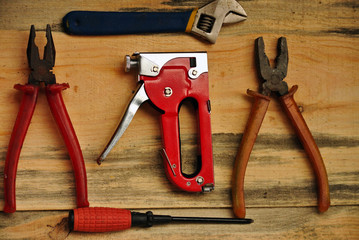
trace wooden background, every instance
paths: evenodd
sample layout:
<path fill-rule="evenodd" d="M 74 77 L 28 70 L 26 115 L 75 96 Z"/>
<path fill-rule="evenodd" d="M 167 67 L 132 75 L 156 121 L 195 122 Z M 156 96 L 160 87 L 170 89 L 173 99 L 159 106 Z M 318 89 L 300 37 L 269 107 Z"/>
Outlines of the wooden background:
<path fill-rule="evenodd" d="M 20 157 L 17 175 L 17 212 L 13 214 L 0 213 L 0 239 L 359 239 L 359 77 L 358 2 L 346 0 L 244 0 L 240 2 L 249 16 L 245 22 L 223 27 L 216 44 L 211 45 L 185 33 L 94 37 L 70 36 L 64 33 L 61 24 L 62 17 L 72 10 L 140 11 L 180 11 L 203 5 L 207 0 L 178 0 L 56 1 L 12 1 L 0 0 L 0 177 L 3 178 L 3 170 L 8 143 L 22 95 L 12 88 L 15 83 L 27 83 L 28 71 L 26 51 L 30 25 L 34 24 L 38 31 L 36 41 L 41 51 L 46 42 L 44 30 L 47 24 L 51 25 L 57 54 L 54 72 L 59 83 L 68 82 L 71 88 L 63 92 L 63 97 L 79 140 L 84 155 L 87 171 L 89 199 L 91 205 L 124 208 L 139 211 L 153 210 L 155 214 L 232 217 L 231 188 L 232 167 L 251 106 L 251 99 L 245 95 L 247 87 L 254 90 L 258 88 L 253 56 L 255 38 L 263 35 L 268 56 L 272 59 L 276 56 L 276 40 L 281 36 L 287 37 L 289 52 L 288 86 L 300 85 L 295 97 L 321 151 L 328 173 L 332 205 L 327 213 L 319 214 L 316 209 L 316 186 L 309 162 L 286 117 L 275 98 L 271 103 L 249 162 L 245 182 L 247 217 L 255 219 L 252 225 L 201 225 L 175 224 L 144 229 L 138 228 L 121 232 L 104 234 L 70 233 L 65 223 L 68 210 L 76 207 L 73 173 L 67 151 L 48 107 L 44 92 L 40 92 L 36 109 Z M 209 63 L 210 95 L 212 106 L 212 128 L 216 187 L 214 192 L 207 194 L 184 193 L 172 186 L 165 176 L 159 151 L 161 144 L 159 113 L 147 103 L 141 107 L 123 137 L 102 165 L 98 167 L 95 161 L 114 131 L 136 86 L 135 73 L 124 73 L 124 55 L 136 52 L 157 51 L 166 52 L 189 51 L 207 51 Z M 182 153 L 185 157 L 185 171 L 191 172 L 196 132 L 192 106 L 184 105 L 180 115 L 182 146 Z M 3 182 L 0 180 L 0 209 L 3 208 Z"/>

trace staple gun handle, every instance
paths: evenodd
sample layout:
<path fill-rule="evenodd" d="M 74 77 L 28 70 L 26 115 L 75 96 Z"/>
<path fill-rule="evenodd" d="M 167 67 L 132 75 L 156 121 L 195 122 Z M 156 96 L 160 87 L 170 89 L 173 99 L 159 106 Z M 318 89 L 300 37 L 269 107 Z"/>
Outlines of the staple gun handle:
<path fill-rule="evenodd" d="M 199 142 L 200 154 L 198 168 L 196 172 L 190 175 L 184 174 L 182 170 L 181 161 L 181 157 L 179 123 L 178 111 L 168 111 L 161 115 L 161 122 L 163 142 L 164 147 L 162 151 L 165 169 L 167 176 L 171 182 L 183 190 L 191 192 L 205 192 L 213 190 L 214 184 L 213 169 L 212 148 L 209 100 L 197 100 L 198 106 L 197 112 L 199 129 Z"/>

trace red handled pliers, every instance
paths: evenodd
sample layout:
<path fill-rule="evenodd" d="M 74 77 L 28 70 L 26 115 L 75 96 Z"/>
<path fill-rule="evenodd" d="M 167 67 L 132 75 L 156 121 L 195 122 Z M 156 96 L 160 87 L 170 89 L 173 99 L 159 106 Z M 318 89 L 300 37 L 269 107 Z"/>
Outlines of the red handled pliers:
<path fill-rule="evenodd" d="M 31 70 L 28 80 L 28 83 L 24 85 L 16 84 L 14 88 L 23 92 L 23 97 L 10 140 L 5 163 L 4 174 L 4 195 L 5 201 L 4 212 L 11 213 L 16 211 L 15 184 L 17 168 L 21 149 L 34 111 L 40 86 L 44 84 L 47 98 L 50 108 L 66 144 L 72 163 L 76 182 L 77 198 L 77 207 L 88 207 L 89 205 L 87 194 L 87 182 L 85 166 L 81 149 L 73 127 L 62 98 L 61 91 L 69 87 L 68 83 L 58 84 L 56 82 L 55 75 L 51 72 L 55 62 L 55 49 L 52 37 L 50 25 L 47 25 L 46 32 L 47 43 L 45 47 L 43 61 L 39 56 L 38 48 L 35 44 L 35 28 L 32 24 L 27 49 L 28 64 Z"/>

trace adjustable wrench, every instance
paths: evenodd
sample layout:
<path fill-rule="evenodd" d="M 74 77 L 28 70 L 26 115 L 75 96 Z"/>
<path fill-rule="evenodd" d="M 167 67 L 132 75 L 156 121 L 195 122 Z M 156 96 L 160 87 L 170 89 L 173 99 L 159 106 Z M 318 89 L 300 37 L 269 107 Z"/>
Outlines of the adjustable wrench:
<path fill-rule="evenodd" d="M 201 8 L 182 12 L 109 12 L 87 11 L 73 11 L 68 13 L 63 19 L 63 25 L 67 33 L 78 35 L 108 35 L 148 33 L 190 32 L 203 38 L 212 43 L 215 43 L 223 23 L 237 23 L 246 20 L 247 14 L 239 3 L 234 0 L 217 0 L 207 4 Z"/>
<path fill-rule="evenodd" d="M 165 170 L 167 176 L 171 182 L 183 190 L 191 192 L 208 192 L 214 189 L 214 176 L 213 167 L 212 144 L 210 120 L 210 109 L 207 53 L 204 52 L 197 52 L 193 53 L 136 53 L 131 57 L 126 55 L 126 72 L 136 66 L 139 72 L 138 77 L 139 85 L 137 90 L 129 104 L 125 113 L 115 133 L 105 149 L 97 161 L 99 165 L 103 161 L 120 138 L 129 125 L 136 112 L 142 103 L 149 100 L 161 111 L 161 122 L 163 142 L 164 147 L 161 152 L 164 160 Z M 199 120 L 199 140 L 200 152 L 198 168 L 195 173 L 188 175 L 182 172 L 181 167 L 180 134 L 179 136 L 179 120 L 178 116 L 180 107 L 183 100 L 188 98 L 192 99 L 196 103 L 198 122 Z"/>

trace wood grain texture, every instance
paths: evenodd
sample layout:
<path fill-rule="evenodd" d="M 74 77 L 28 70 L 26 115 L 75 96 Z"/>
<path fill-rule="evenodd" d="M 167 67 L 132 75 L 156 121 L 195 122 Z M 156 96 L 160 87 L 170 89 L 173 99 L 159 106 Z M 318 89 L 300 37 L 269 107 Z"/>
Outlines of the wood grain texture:
<path fill-rule="evenodd" d="M 210 45 L 186 33 L 171 34 L 89 37 L 70 36 L 62 32 L 61 19 L 70 10 L 147 11 L 178 11 L 202 5 L 208 1 L 143 0 L 99 1 L 0 1 L 0 136 L 0 179 L 13 126 L 22 96 L 12 88 L 14 84 L 27 82 L 29 71 L 27 64 L 26 50 L 30 25 L 34 23 L 37 30 L 44 30 L 47 23 L 51 24 L 57 53 L 54 71 L 58 83 L 69 82 L 70 88 L 63 92 L 63 97 L 82 149 L 87 170 L 90 205 L 134 209 L 157 209 L 159 213 L 231 216 L 231 182 L 233 165 L 253 100 L 246 95 L 246 89 L 258 90 L 258 85 L 253 56 L 255 38 L 263 35 L 269 59 L 275 59 L 277 37 L 287 37 L 289 51 L 288 86 L 299 85 L 295 98 L 322 154 L 328 173 L 332 207 L 323 215 L 316 214 L 316 189 L 314 176 L 305 153 L 277 99 L 272 98 L 247 167 L 245 185 L 247 216 L 255 219 L 256 223 L 250 226 L 209 226 L 210 230 L 202 226 L 170 226 L 112 234 L 68 234 L 55 228 L 61 238 L 152 239 L 193 237 L 199 239 L 358 239 L 359 165 L 357 158 L 359 151 L 359 74 L 358 5 L 355 1 L 335 0 L 312 1 L 250 0 L 240 2 L 248 15 L 248 21 L 223 27 L 216 44 Z M 216 187 L 214 192 L 207 194 L 194 194 L 181 192 L 171 185 L 166 178 L 159 152 L 161 141 L 159 114 L 148 102 L 140 108 L 123 137 L 102 165 L 98 167 L 95 161 L 112 135 L 136 86 L 136 73 L 124 73 L 124 56 L 136 51 L 147 52 L 208 51 L 212 130 Z M 50 239 L 49 231 L 67 214 L 59 210 L 67 210 L 75 207 L 75 184 L 70 161 L 63 141 L 48 106 L 44 91 L 40 91 L 37 106 L 20 157 L 17 178 L 17 213 L 10 215 L 0 214 L 0 239 Z M 196 142 L 196 133 L 192 109 L 185 105 L 180 113 L 182 153 L 186 159 L 193 159 Z M 38 31 L 36 41 L 41 53 L 46 40 L 44 31 Z M 0 209 L 3 208 L 3 182 L 0 180 Z M 193 168 L 193 160 L 186 161 L 188 172 Z"/>
<path fill-rule="evenodd" d="M 79 38 L 60 33 L 53 34 L 57 50 L 56 65 L 54 69 L 58 82 L 70 82 L 70 89 L 63 92 L 63 97 L 83 151 L 88 174 L 90 203 L 135 208 L 143 203 L 142 196 L 146 196 L 149 207 L 187 207 L 195 205 L 206 207 L 224 206 L 228 208 L 231 204 L 229 196 L 231 173 L 235 156 L 251 105 L 251 99 L 245 95 L 245 88 L 257 89 L 257 82 L 252 61 L 254 35 L 240 37 L 238 49 L 222 51 L 222 44 L 210 46 L 209 52 L 213 143 L 216 180 L 216 191 L 210 194 L 200 195 L 194 198 L 192 194 L 182 193 L 169 184 L 164 174 L 161 157 L 158 152 L 161 147 L 159 113 L 148 104 L 142 106 L 119 143 L 102 166 L 97 166 L 94 161 L 111 136 L 116 127 L 136 85 L 135 75 L 123 73 L 123 56 L 139 49 L 135 43 L 127 44 L 134 36 Z M 342 46 L 327 46 L 328 41 L 319 37 L 301 37 L 299 43 L 296 37 L 287 36 L 291 58 L 287 80 L 290 85 L 299 84 L 296 100 L 303 110 L 303 114 L 321 150 L 328 172 L 333 204 L 358 204 L 358 163 L 354 153 L 358 151 L 357 102 L 347 103 L 356 97 L 357 88 L 352 58 L 344 56 L 348 47 L 354 54 L 359 52 L 352 44 L 352 39 L 338 38 Z M 316 204 L 314 177 L 307 158 L 291 126 L 275 97 L 266 115 L 249 163 L 246 176 L 247 206 L 311 206 Z M 66 150 L 49 109 L 44 94 L 40 92 L 36 109 L 20 157 L 17 181 L 18 210 L 66 209 L 74 205 L 74 189 L 71 165 Z M 20 101 L 20 95 L 11 88 L 13 84 L 26 82 L 28 72 L 25 53 L 27 32 L 4 31 L 0 39 L 9 46 L 2 51 L 13 59 L 9 64 L 16 64 L 11 68 L 3 57 L 1 76 L 7 81 L 1 81 L 1 108 L 3 112 L 1 143 L 2 155 L 5 156 L 10 134 Z M 145 51 L 155 51 L 157 43 L 161 45 L 163 51 L 191 51 L 206 46 L 190 36 L 186 37 L 192 43 L 187 49 L 174 45 L 166 45 L 167 40 L 174 43 L 177 36 L 160 37 L 155 44 L 141 47 Z M 191 115 L 182 112 L 183 120 L 181 124 L 183 132 L 182 151 L 190 151 L 195 144 L 195 134 L 184 132 Z M 325 65 L 310 54 L 329 52 L 341 61 L 341 71 L 331 71 L 338 62 L 330 59 Z M 234 37 L 224 37 L 221 41 L 229 47 Z M 275 45 L 273 37 L 267 36 L 267 46 Z M 341 192 L 344 187 L 350 198 L 341 198 Z M 318 71 L 308 71 L 309 62 L 316 67 Z M 170 201 L 178 191 L 179 201 Z M 34 204 L 39 198 L 47 200 L 42 204 Z M 138 42 L 149 43 L 142 38 L 136 36 Z M 309 54 L 305 56 L 300 48 L 306 49 Z M 269 55 L 273 53 L 269 47 L 267 51 Z M 9 36 L 16 41 L 8 42 Z M 150 40 L 154 36 L 145 36 Z"/>

